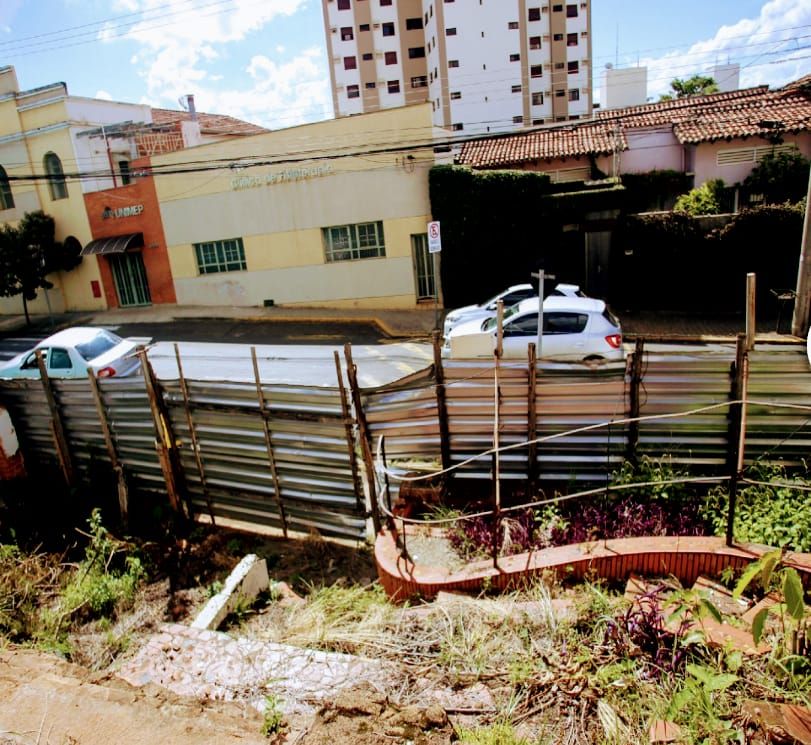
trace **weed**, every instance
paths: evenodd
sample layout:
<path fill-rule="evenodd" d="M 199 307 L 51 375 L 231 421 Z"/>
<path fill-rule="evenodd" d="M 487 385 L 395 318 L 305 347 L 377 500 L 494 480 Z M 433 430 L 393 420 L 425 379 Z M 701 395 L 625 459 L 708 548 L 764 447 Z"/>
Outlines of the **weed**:
<path fill-rule="evenodd" d="M 486 727 L 481 727 L 472 729 L 460 728 L 456 733 L 460 743 L 467 745 L 530 745 L 529 740 L 518 736 L 510 722 L 499 722 Z"/>
<path fill-rule="evenodd" d="M 269 738 L 274 737 L 284 731 L 284 715 L 281 698 L 274 694 L 268 694 L 265 698 L 265 706 L 263 724 L 261 730 L 261 734 L 265 737 Z"/>
<path fill-rule="evenodd" d="M 221 581 L 214 581 L 207 587 L 206 591 L 206 595 L 209 600 L 219 594 L 222 590 L 225 584 Z"/>

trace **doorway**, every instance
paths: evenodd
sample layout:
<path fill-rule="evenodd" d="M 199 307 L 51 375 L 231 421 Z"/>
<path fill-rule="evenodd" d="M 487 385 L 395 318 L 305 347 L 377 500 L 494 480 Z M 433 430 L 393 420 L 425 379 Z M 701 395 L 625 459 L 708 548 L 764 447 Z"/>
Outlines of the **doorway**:
<path fill-rule="evenodd" d="M 411 238 L 417 301 L 427 300 L 436 298 L 436 282 L 434 257 L 428 250 L 427 232 L 421 234 L 412 234 Z"/>
<path fill-rule="evenodd" d="M 151 298 L 141 251 L 136 252 L 108 256 L 112 271 L 120 307 L 151 305 Z"/>

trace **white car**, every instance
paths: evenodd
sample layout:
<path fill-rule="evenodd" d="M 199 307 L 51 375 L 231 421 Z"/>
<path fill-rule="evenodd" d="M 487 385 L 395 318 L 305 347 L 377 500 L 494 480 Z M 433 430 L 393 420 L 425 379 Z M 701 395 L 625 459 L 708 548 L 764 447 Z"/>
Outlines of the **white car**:
<path fill-rule="evenodd" d="M 443 329 L 443 336 L 447 339 L 452 329 L 461 323 L 468 322 L 477 319 L 482 320 L 496 316 L 498 300 L 503 300 L 505 309 L 525 299 L 537 296 L 537 287 L 527 283 L 511 286 L 504 291 L 484 302 L 477 305 L 471 305 L 462 307 L 449 312 L 445 318 Z M 574 297 L 586 297 L 578 285 L 559 283 L 549 294 L 554 295 Z"/>
<path fill-rule="evenodd" d="M 624 356 L 620 323 L 601 299 L 561 296 L 549 296 L 543 302 L 543 331 L 541 358 L 564 361 L 595 360 L 623 360 Z M 538 297 L 533 297 L 521 302 L 504 311 L 502 344 L 503 358 L 527 358 L 529 343 L 537 343 L 538 317 Z M 452 358 L 491 356 L 496 346 L 497 319 L 493 317 L 483 320 L 476 320 L 461 324 L 452 330 L 443 351 Z"/>
<path fill-rule="evenodd" d="M 119 377 L 134 374 L 140 367 L 140 361 L 135 353 L 137 344 L 143 341 L 124 339 L 105 329 L 90 327 L 73 327 L 59 332 L 43 340 L 33 349 L 16 356 L 0 368 L 0 378 L 40 378 L 35 351 L 40 350 L 44 359 L 48 376 L 56 378 L 86 378 L 88 369 L 92 369 L 98 378 Z"/>

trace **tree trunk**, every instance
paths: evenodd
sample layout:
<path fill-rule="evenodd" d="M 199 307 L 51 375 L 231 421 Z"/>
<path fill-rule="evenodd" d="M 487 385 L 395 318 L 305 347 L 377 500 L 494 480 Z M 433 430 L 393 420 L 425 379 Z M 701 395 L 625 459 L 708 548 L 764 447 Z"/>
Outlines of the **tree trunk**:
<path fill-rule="evenodd" d="M 30 326 L 30 319 L 29 312 L 27 304 L 27 300 L 24 293 L 22 294 L 23 302 L 23 307 L 26 320 L 26 326 Z"/>

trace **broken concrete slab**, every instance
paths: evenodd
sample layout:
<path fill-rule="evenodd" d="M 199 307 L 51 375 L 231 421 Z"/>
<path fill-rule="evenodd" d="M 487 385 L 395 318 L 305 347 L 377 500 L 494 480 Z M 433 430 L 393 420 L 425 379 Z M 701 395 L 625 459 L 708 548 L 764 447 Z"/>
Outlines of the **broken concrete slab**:
<path fill-rule="evenodd" d="M 770 646 L 762 641 L 755 645 L 751 631 L 742 629 L 725 622 L 719 623 L 713 618 L 706 617 L 698 620 L 695 626 L 703 631 L 709 646 L 719 648 L 724 648 L 728 646 L 748 656 L 759 656 L 767 653 L 771 650 Z"/>
<path fill-rule="evenodd" d="M 747 719 L 761 728 L 768 737 L 780 737 L 782 742 L 788 737 L 794 742 L 803 745 L 811 745 L 811 709 L 797 705 L 783 704 L 752 700 L 748 700 L 743 705 L 742 712 Z"/>
<path fill-rule="evenodd" d="M 752 604 L 750 600 L 744 597 L 735 598 L 730 590 L 723 585 L 701 574 L 696 580 L 692 589 L 697 591 L 718 609 L 720 613 L 737 617 L 741 616 L 749 609 Z"/>
<path fill-rule="evenodd" d="M 221 591 L 211 598 L 190 626 L 199 629 L 216 630 L 229 614 L 235 610 L 240 603 L 253 600 L 261 592 L 268 591 L 270 585 L 266 561 L 253 554 L 248 554 L 241 560 L 228 577 Z"/>

